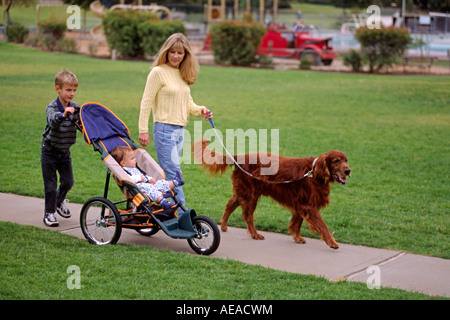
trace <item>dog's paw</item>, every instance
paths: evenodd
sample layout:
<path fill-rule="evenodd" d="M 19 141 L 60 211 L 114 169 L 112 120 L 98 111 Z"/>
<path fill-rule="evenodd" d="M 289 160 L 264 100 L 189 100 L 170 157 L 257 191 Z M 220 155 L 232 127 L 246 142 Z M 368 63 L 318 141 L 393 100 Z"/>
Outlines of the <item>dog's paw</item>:
<path fill-rule="evenodd" d="M 227 224 L 221 221 L 220 220 L 221 229 L 223 232 L 227 232 L 228 226 L 227 228 Z"/>
<path fill-rule="evenodd" d="M 306 243 L 306 241 L 303 237 L 299 236 L 295 236 L 294 239 L 296 243 L 302 244 Z"/>
<path fill-rule="evenodd" d="M 257 233 L 253 235 L 252 234 L 252 238 L 256 240 L 263 240 L 265 239 L 264 236 L 258 233 Z"/>
<path fill-rule="evenodd" d="M 334 249 L 338 249 L 339 248 L 339 244 L 335 242 L 331 244 L 330 247 L 330 248 Z"/>

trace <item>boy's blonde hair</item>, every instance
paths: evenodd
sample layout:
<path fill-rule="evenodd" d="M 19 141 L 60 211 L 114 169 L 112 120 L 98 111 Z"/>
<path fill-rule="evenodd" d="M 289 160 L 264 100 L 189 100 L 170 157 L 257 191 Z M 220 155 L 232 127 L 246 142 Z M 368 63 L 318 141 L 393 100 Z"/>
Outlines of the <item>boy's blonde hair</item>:
<path fill-rule="evenodd" d="M 60 72 L 55 75 L 55 85 L 58 85 L 61 89 L 65 84 L 68 85 L 72 85 L 78 87 L 78 81 L 76 76 L 72 72 L 64 70 Z"/>
<path fill-rule="evenodd" d="M 116 161 L 116 162 L 120 164 L 120 163 L 124 158 L 127 153 L 132 152 L 133 152 L 132 148 L 131 148 L 127 146 L 117 146 L 112 150 L 110 154 Z"/>
<path fill-rule="evenodd" d="M 199 65 L 197 60 L 193 53 L 188 40 L 182 33 L 175 33 L 170 36 L 164 43 L 158 52 L 153 66 L 158 66 L 167 63 L 168 59 L 168 51 L 173 48 L 174 49 L 184 49 L 185 54 L 184 58 L 179 67 L 181 76 L 184 81 L 189 85 L 193 84 L 197 79 L 199 71 Z"/>

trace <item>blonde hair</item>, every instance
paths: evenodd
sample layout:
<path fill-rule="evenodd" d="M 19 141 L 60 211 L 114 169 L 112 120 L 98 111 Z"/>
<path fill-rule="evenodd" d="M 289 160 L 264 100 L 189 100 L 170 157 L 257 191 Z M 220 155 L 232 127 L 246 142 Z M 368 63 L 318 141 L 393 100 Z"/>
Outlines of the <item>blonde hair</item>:
<path fill-rule="evenodd" d="M 183 48 L 185 53 L 184 59 L 181 63 L 179 68 L 182 79 L 189 85 L 193 84 L 197 79 L 199 71 L 199 65 L 197 60 L 193 53 L 188 40 L 182 33 L 175 33 L 170 36 L 164 43 L 156 55 L 156 59 L 153 66 L 159 66 L 164 64 L 168 62 L 168 51 L 173 48 L 174 49 L 178 49 Z"/>
<path fill-rule="evenodd" d="M 72 85 L 78 87 L 78 81 L 76 76 L 72 72 L 64 70 L 60 72 L 55 75 L 55 85 L 58 85 L 61 89 L 65 84 L 69 85 Z"/>

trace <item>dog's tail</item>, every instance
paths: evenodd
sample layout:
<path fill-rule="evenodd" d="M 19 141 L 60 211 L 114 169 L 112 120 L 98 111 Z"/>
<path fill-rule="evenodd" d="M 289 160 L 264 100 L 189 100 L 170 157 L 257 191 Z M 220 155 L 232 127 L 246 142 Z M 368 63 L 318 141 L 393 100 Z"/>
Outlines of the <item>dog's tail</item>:
<path fill-rule="evenodd" d="M 217 175 L 221 175 L 225 172 L 228 167 L 233 165 L 234 163 L 232 159 L 225 155 L 211 149 L 206 145 L 211 141 L 204 139 L 202 139 L 197 141 L 192 144 L 192 149 L 195 163 L 199 164 L 207 171 L 213 176 Z"/>

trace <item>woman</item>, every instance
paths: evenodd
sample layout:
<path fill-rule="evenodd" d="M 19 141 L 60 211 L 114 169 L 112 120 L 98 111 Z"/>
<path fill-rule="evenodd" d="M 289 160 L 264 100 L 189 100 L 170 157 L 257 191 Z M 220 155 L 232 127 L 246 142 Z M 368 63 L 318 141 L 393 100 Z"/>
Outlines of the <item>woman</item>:
<path fill-rule="evenodd" d="M 184 128 L 188 123 L 190 115 L 211 118 L 212 114 L 206 107 L 196 105 L 191 97 L 189 85 L 193 84 L 197 78 L 199 70 L 199 66 L 186 37 L 179 32 L 170 36 L 161 47 L 158 53 L 152 69 L 148 76 L 140 108 L 139 125 L 139 142 L 144 147 L 149 144 L 148 123 L 151 111 L 153 114 L 153 138 L 160 167 L 165 171 L 166 180 L 172 180 L 176 178 L 176 172 L 181 171 L 179 163 L 184 137 Z M 178 199 L 185 205 L 185 197 L 181 186 L 175 189 Z"/>

